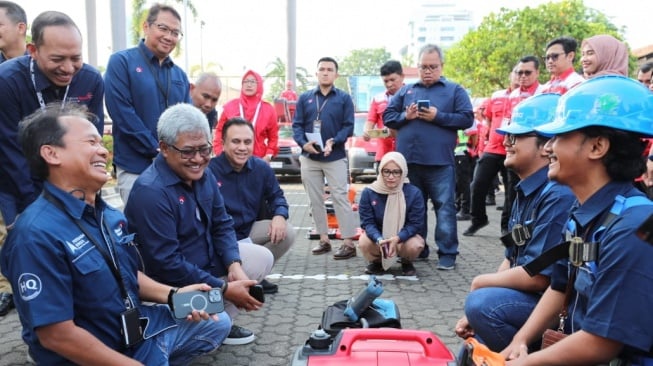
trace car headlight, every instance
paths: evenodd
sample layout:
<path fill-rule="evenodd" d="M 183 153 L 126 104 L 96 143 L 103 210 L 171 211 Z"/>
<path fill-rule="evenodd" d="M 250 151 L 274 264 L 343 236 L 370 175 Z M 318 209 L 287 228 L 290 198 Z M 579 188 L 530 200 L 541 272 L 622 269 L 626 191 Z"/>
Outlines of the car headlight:
<path fill-rule="evenodd" d="M 350 147 L 348 151 L 348 155 L 349 157 L 365 155 L 366 156 L 367 154 L 364 148 L 358 147 Z"/>
<path fill-rule="evenodd" d="M 298 146 L 295 146 L 291 147 L 291 153 L 294 154 L 301 154 L 302 150 L 302 148 Z"/>

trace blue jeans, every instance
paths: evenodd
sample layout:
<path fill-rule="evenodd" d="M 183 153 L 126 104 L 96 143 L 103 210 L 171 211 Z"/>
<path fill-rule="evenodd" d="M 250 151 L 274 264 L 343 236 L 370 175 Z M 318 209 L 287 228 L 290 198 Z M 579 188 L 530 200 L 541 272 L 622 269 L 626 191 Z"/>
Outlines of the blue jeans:
<path fill-rule="evenodd" d="M 193 359 L 217 349 L 228 335 L 230 331 L 232 323 L 230 318 L 226 311 L 218 314 L 219 320 L 215 321 L 211 319 L 206 321 L 194 322 L 181 319 L 177 321 L 177 327 L 170 328 L 147 340 L 144 342 L 154 342 L 151 346 L 139 347 L 138 351 L 132 356 L 136 359 L 147 365 L 189 365 Z"/>
<path fill-rule="evenodd" d="M 465 314 L 471 327 L 474 331 L 478 340 L 487 345 L 492 351 L 499 352 L 509 345 L 517 331 L 522 327 L 535 307 L 540 298 L 540 294 L 529 293 L 509 288 L 489 287 L 475 290 L 469 293 L 465 302 Z"/>
<path fill-rule="evenodd" d="M 429 198 L 431 199 L 434 209 L 436 217 L 435 232 L 435 242 L 438 247 L 438 253 L 439 257 L 447 256 L 455 258 L 458 253 L 458 247 L 457 226 L 455 202 L 455 170 L 453 165 L 441 166 L 432 166 L 417 164 L 408 164 L 408 177 L 411 183 L 420 189 L 424 195 L 425 207 L 428 207 L 427 203 Z M 422 235 L 426 240 L 427 234 L 427 225 L 425 224 L 425 229 Z M 428 210 L 425 211 L 424 223 L 428 222 Z"/>

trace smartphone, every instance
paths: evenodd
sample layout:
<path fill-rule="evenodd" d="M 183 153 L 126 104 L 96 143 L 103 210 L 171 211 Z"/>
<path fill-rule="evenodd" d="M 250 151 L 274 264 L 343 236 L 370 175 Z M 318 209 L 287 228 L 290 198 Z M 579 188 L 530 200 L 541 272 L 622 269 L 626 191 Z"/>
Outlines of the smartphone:
<path fill-rule="evenodd" d="M 224 311 L 224 304 L 221 290 L 218 288 L 214 288 L 208 291 L 195 291 L 173 294 L 172 299 L 174 316 L 182 320 L 194 310 L 201 311 L 203 310 L 209 314 L 219 313 Z"/>
<path fill-rule="evenodd" d="M 260 285 L 254 285 L 249 288 L 249 294 L 257 300 L 262 303 L 264 303 L 265 299 L 263 289 L 264 288 Z"/>
<path fill-rule="evenodd" d="M 430 101 L 428 100 L 418 100 L 417 103 L 418 110 L 422 110 L 429 109 L 430 107 Z"/>

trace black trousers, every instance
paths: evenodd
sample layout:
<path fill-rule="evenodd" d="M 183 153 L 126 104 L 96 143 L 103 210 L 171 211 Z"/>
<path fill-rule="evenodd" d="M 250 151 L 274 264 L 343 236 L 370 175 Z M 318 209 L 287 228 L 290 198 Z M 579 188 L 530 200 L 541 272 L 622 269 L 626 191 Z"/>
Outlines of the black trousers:
<path fill-rule="evenodd" d="M 471 184 L 474 170 L 477 158 L 474 158 L 466 153 L 464 155 L 455 155 L 456 181 L 456 193 L 455 202 L 457 211 L 464 213 L 469 214 L 471 209 Z"/>
<path fill-rule="evenodd" d="M 519 179 L 517 175 L 505 168 L 504 164 L 505 156 L 491 153 L 484 153 L 477 163 L 474 172 L 473 179 L 471 185 L 471 208 L 472 224 L 479 224 L 487 221 L 488 219 L 485 203 L 485 199 L 489 191 L 493 186 L 493 181 L 495 176 L 500 172 L 505 190 L 505 197 L 503 209 L 501 217 L 501 230 L 507 230 L 514 196 L 514 185 L 518 183 Z"/>

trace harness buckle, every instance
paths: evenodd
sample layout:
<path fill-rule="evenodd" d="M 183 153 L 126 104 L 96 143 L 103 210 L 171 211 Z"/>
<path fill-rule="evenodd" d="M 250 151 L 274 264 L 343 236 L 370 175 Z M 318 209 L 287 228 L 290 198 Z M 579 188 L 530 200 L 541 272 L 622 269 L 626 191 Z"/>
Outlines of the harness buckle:
<path fill-rule="evenodd" d="M 571 238 L 569 246 L 569 259 L 572 264 L 577 267 L 581 266 L 585 262 L 591 262 L 596 260 L 598 256 L 598 243 L 594 242 L 589 243 L 584 241 L 579 237 L 576 236 Z"/>
<path fill-rule="evenodd" d="M 516 246 L 523 246 L 526 242 L 528 240 L 531 238 L 531 234 L 527 226 L 526 226 L 519 224 L 515 224 L 513 227 L 511 234 L 513 241 Z"/>

